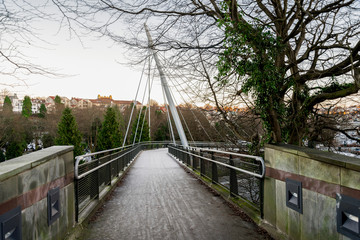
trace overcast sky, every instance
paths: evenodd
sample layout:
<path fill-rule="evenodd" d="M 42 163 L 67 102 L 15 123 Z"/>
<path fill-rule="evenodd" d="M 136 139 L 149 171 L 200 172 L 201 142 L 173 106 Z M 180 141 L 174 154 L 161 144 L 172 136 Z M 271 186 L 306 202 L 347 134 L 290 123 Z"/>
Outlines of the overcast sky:
<path fill-rule="evenodd" d="M 38 29 L 39 37 L 52 44 L 41 43 L 36 41 L 27 47 L 25 54 L 35 63 L 47 68 L 56 69 L 57 72 L 68 76 L 53 78 L 36 75 L 34 76 L 27 76 L 25 80 L 26 85 L 13 87 L 5 86 L 0 85 L 0 89 L 6 89 L 11 92 L 16 93 L 21 97 L 28 95 L 32 97 L 44 97 L 57 95 L 64 96 L 69 98 L 74 97 L 95 99 L 98 94 L 105 96 L 113 95 L 113 99 L 126 100 L 131 100 L 135 98 L 136 91 L 141 75 L 142 64 L 132 67 L 119 63 L 124 63 L 128 62 L 123 48 L 109 40 L 96 38 L 90 35 L 81 38 L 83 45 L 77 37 L 70 38 L 68 31 L 65 29 L 58 32 L 58 24 L 45 21 L 36 25 Z M 151 98 L 162 104 L 163 98 L 159 79 L 155 79 Z M 143 84 L 137 99 L 141 101 L 145 85 Z M 41 45 L 41 48 L 35 45 Z"/>

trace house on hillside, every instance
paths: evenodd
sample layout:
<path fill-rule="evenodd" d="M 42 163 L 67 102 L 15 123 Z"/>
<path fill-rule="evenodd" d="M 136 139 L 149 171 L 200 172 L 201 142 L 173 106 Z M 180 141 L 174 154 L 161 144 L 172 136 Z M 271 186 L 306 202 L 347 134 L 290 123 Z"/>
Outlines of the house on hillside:
<path fill-rule="evenodd" d="M 92 102 L 88 99 L 81 99 L 78 103 L 78 107 L 82 109 L 87 108 L 91 108 L 92 106 Z"/>
<path fill-rule="evenodd" d="M 92 102 L 88 99 L 76 98 L 72 97 L 74 98 L 71 98 L 70 102 L 71 106 L 71 108 L 78 108 L 83 109 L 92 107 Z"/>
<path fill-rule="evenodd" d="M 109 96 L 104 96 L 98 95 L 98 98 L 96 99 L 89 99 L 90 103 L 91 101 L 92 106 L 96 106 L 101 108 L 114 107 L 116 106 L 117 107 L 122 111 L 126 108 L 125 107 L 130 105 L 134 102 L 133 101 L 123 100 L 114 100 L 111 95 Z M 141 103 L 137 101 L 136 104 L 136 108 L 141 107 Z"/>
<path fill-rule="evenodd" d="M 41 104 L 45 104 L 45 99 L 39 98 L 33 98 L 31 99 L 32 107 L 32 114 L 36 114 L 40 113 L 40 110 Z"/>
<path fill-rule="evenodd" d="M 50 96 L 45 99 L 45 105 L 48 111 L 51 111 L 55 109 L 55 96 Z M 60 97 L 62 105 L 63 103 L 65 107 L 71 107 L 71 103 L 70 99 L 69 99 L 66 97 Z"/>
<path fill-rule="evenodd" d="M 21 113 L 22 112 L 23 100 L 18 98 L 17 94 L 12 95 L 14 96 L 9 96 L 10 99 L 13 107 L 13 112 Z"/>

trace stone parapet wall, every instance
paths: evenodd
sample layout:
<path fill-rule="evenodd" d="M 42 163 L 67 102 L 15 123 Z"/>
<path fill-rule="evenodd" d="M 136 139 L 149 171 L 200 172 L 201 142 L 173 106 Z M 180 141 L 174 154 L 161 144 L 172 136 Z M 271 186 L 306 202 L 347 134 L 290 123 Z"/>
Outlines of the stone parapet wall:
<path fill-rule="evenodd" d="M 21 225 L 22 239 L 64 239 L 68 230 L 75 226 L 74 179 L 74 167 L 73 146 L 54 146 L 7 161 L 0 164 L 0 221 L 3 220 L 1 216 L 5 216 L 6 213 L 18 207 L 21 209 Z M 55 189 L 59 189 L 59 218 L 55 217 L 53 222 L 49 223 L 48 208 L 48 195 L 49 191 Z"/>
<path fill-rule="evenodd" d="M 265 221 L 275 227 L 290 239 L 349 239 L 342 234 L 338 233 L 337 229 L 336 198 L 339 194 L 349 196 L 355 199 L 360 199 L 360 159 L 353 158 L 331 153 L 300 147 L 288 145 L 265 145 L 266 177 L 264 183 L 264 217 Z M 286 179 L 294 180 L 302 184 L 302 213 L 287 207 L 286 190 Z"/>

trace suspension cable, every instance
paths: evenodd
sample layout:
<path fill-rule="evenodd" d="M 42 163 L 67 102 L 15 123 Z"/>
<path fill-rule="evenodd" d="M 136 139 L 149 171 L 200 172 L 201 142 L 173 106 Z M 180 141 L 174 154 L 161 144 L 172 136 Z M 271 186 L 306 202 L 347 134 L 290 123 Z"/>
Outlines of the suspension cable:
<path fill-rule="evenodd" d="M 197 106 L 194 100 L 193 101 L 187 92 L 186 92 L 184 88 L 176 79 L 173 74 L 168 71 L 166 73 L 173 77 L 171 78 L 169 78 L 176 90 L 180 93 L 177 87 L 178 85 L 181 89 L 183 93 L 184 92 L 191 101 L 193 105 L 197 107 Z M 214 141 L 212 139 L 204 127 L 201 122 L 196 115 L 192 109 L 190 107 L 190 111 L 194 117 L 195 121 L 197 121 L 202 129 L 209 139 L 210 141 Z M 226 140 L 212 124 L 209 124 L 210 126 L 214 128 L 216 133 L 220 136 L 220 138 L 226 141 Z M 190 89 L 194 92 L 194 91 L 190 86 L 187 81 L 184 81 L 184 80 L 180 75 L 179 78 L 185 82 Z M 200 112 L 209 123 L 211 123 L 210 122 L 202 111 L 200 111 Z M 180 95 L 184 102 L 186 102 L 186 101 L 182 95 L 180 94 Z M 176 84 L 174 84 L 173 80 L 174 82 L 175 80 Z M 167 70 L 166 68 L 165 70 Z"/>
<path fill-rule="evenodd" d="M 148 86 L 149 88 L 149 94 L 151 90 L 150 81 L 151 76 L 149 74 L 148 76 L 148 80 L 145 86 L 144 92 L 142 100 L 142 103 L 144 103 L 145 98 Z M 137 122 L 135 134 L 134 133 L 133 145 L 135 144 L 138 131 L 139 124 L 143 108 L 143 106 L 140 110 L 138 120 Z M 150 62 L 152 59 L 150 55 L 149 60 Z M 140 137 L 141 139 L 141 134 Z M 146 109 L 145 110 L 146 112 Z"/>
<path fill-rule="evenodd" d="M 179 107 L 179 112 L 181 117 L 184 122 L 186 129 L 187 129 L 191 139 L 192 139 L 192 142 L 195 143 L 194 139 L 189 128 L 187 123 L 182 113 L 180 108 Z M 173 99 L 174 99 L 175 105 L 179 106 L 178 105 L 178 104 L 175 98 L 171 88 L 169 88 L 170 94 L 171 94 Z"/>
<path fill-rule="evenodd" d="M 143 130 L 145 121 L 146 119 L 147 109 L 145 109 L 144 117 L 143 120 L 140 134 L 139 139 L 138 143 L 139 141 L 140 143 L 142 136 Z M 153 86 L 154 78 L 153 79 L 152 77 L 151 84 L 149 87 L 149 94 L 151 93 L 152 87 Z M 150 96 L 148 99 L 148 104 L 150 109 Z M 149 138 L 151 137 L 149 134 Z M 149 83 L 150 85 L 150 80 Z M 154 75 L 152 76 L 154 77 Z M 150 112 L 149 113 L 150 115 Z M 149 127 L 150 129 L 150 126 Z"/>
<path fill-rule="evenodd" d="M 213 142 L 212 138 L 210 136 L 205 129 L 200 121 L 191 108 L 189 108 L 189 109 L 193 116 L 196 122 L 198 122 L 200 126 L 210 141 L 211 142 Z M 173 78 L 169 78 L 171 82 L 180 96 L 183 101 L 186 102 L 186 101 L 180 92 L 177 87 L 178 86 L 182 87 L 176 80 L 177 85 L 175 85 L 172 79 Z M 167 73 L 170 74 L 171 76 L 171 73 Z"/>
<path fill-rule="evenodd" d="M 126 146 L 125 145 L 128 133 L 132 118 L 135 106 L 136 106 L 136 103 L 139 90 L 142 80 L 143 75 L 144 73 L 146 62 L 145 60 L 144 62 L 144 67 L 143 67 L 140 79 L 136 93 L 134 103 L 133 101 L 133 105 L 129 120 L 127 127 L 126 133 L 124 139 L 122 147 Z"/>
<path fill-rule="evenodd" d="M 198 95 L 193 89 L 191 85 L 190 87 L 189 81 L 185 81 L 181 73 L 179 76 L 177 73 L 177 75 L 187 86 L 192 92 L 193 94 Z M 214 126 L 210 124 L 215 130 L 220 137 L 224 140 L 228 139 L 227 135 L 226 137 L 222 136 L 218 130 Z M 229 130 L 235 135 L 236 135 L 233 129 L 231 128 L 225 123 L 225 127 Z M 240 128 L 236 122 L 234 124 L 240 129 L 247 135 L 249 136 L 247 132 Z M 192 98 L 189 95 L 179 83 L 177 82 L 182 88 L 185 93 L 186 93 L 190 100 Z M 161 58 L 165 61 L 168 61 L 163 57 Z M 196 103 L 195 105 L 194 100 L 192 100 L 195 106 L 196 106 Z M 175 71 L 173 68 L 172 71 Z M 204 113 L 202 113 L 205 117 Z M 229 140 L 231 141 L 230 138 Z M 176 79 L 175 77 L 174 79 Z M 187 78 L 186 80 L 188 80 Z"/>

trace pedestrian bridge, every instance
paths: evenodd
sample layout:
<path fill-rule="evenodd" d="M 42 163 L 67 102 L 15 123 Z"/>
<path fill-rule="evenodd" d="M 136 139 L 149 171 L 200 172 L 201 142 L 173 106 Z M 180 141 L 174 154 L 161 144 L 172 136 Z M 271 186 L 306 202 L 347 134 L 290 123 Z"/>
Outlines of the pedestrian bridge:
<path fill-rule="evenodd" d="M 234 146 L 210 144 L 185 147 L 164 142 L 148 142 L 76 157 L 74 165 L 73 146 L 55 146 L 20 157 L 0 164 L 0 239 L 264 239 L 269 238 L 316 239 L 359 239 L 360 180 L 360 164 L 358 159 L 338 155 L 289 145 L 265 145 L 265 161 L 260 157 L 241 154 L 233 152 Z M 264 227 L 270 234 L 265 232 Z"/>
<path fill-rule="evenodd" d="M 167 149 L 161 149 L 145 151 L 140 154 L 121 184 L 114 192 L 110 199 L 105 203 L 103 208 L 97 217 L 88 226 L 85 239 L 205 239 L 264 239 L 264 236 L 259 233 L 255 224 L 245 221 L 217 195 L 211 192 L 196 178 L 190 174 L 185 172 L 181 166 L 168 155 Z"/>

